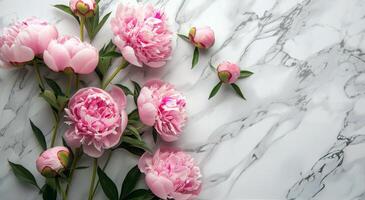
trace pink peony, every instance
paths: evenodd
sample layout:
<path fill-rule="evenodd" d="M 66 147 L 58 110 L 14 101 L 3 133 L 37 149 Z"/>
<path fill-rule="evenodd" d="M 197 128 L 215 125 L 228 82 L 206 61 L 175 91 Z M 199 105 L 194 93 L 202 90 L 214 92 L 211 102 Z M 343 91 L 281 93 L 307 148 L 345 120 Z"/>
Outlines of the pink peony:
<path fill-rule="evenodd" d="M 97 2 L 96 4 L 95 0 L 70 0 L 69 5 L 70 8 L 75 15 L 79 16 L 90 17 L 95 15 L 95 11 L 97 6 Z"/>
<path fill-rule="evenodd" d="M 64 137 L 68 145 L 73 148 L 77 148 L 81 146 L 86 154 L 92 157 L 99 157 L 103 154 L 104 150 L 116 146 L 120 140 L 123 132 L 127 125 L 128 117 L 125 110 L 126 106 L 126 97 L 122 89 L 114 86 L 109 93 L 101 89 L 92 87 L 84 88 L 75 93 L 73 97 L 70 100 L 68 106 L 65 110 L 68 120 L 66 123 L 71 126 L 65 133 Z"/>
<path fill-rule="evenodd" d="M 190 40 L 196 47 L 201 48 L 205 48 L 205 49 L 209 48 L 214 45 L 215 39 L 215 38 L 213 30 L 209 27 L 202 27 L 200 28 L 192 27 L 189 32 L 189 38 Z"/>
<path fill-rule="evenodd" d="M 175 90 L 173 85 L 164 82 L 160 80 L 154 80 L 146 83 L 144 87 L 141 89 L 140 94 L 137 101 L 139 114 L 141 121 L 146 125 L 150 126 L 154 126 L 157 131 L 164 141 L 170 142 L 177 140 L 181 133 L 187 119 L 186 114 L 186 108 L 185 110 L 186 102 L 184 96 L 179 92 Z"/>
<path fill-rule="evenodd" d="M 219 64 L 217 71 L 218 71 L 218 76 L 221 81 L 225 83 L 231 83 L 229 84 L 236 82 L 240 76 L 240 68 L 236 64 L 226 61 L 222 62 L 224 63 Z"/>
<path fill-rule="evenodd" d="M 128 4 L 126 5 L 120 4 L 117 9 L 115 17 L 111 21 L 112 30 L 115 36 L 113 39 L 114 44 L 118 47 L 125 59 L 132 64 L 140 67 L 144 64 L 150 67 L 157 68 L 166 64 L 166 60 L 170 57 L 172 50 L 171 37 L 172 39 L 172 33 L 168 30 L 167 19 L 164 13 L 156 9 L 150 4 L 144 5 L 140 4 L 134 5 Z"/>
<path fill-rule="evenodd" d="M 37 170 L 44 176 L 47 177 L 54 177 L 58 175 L 63 171 L 65 170 L 68 165 L 69 161 L 69 156 L 70 152 L 67 148 L 62 146 L 60 146 L 56 147 L 50 148 L 46 150 L 37 158 L 36 163 Z"/>
<path fill-rule="evenodd" d="M 153 156 L 148 153 L 144 153 L 140 159 L 138 165 L 140 171 L 146 175 L 145 181 L 148 186 L 155 195 L 162 199 L 187 200 L 195 199 L 201 191 L 201 175 L 199 167 L 194 162 L 192 157 L 182 151 L 171 149 L 158 149 Z"/>
<path fill-rule="evenodd" d="M 41 56 L 51 40 L 57 38 L 58 34 L 57 30 L 55 26 L 49 24 L 45 21 L 32 17 L 16 23 L 4 29 L 3 33 L 0 37 L 0 60 L 7 64 L 22 64 L 29 61 L 33 60 L 34 56 Z"/>
<path fill-rule="evenodd" d="M 52 70 L 56 72 L 63 71 L 70 66 L 75 73 L 82 74 L 88 74 L 94 71 L 98 63 L 99 57 L 98 51 L 96 48 L 85 42 L 81 42 L 78 38 L 69 36 L 63 36 L 56 40 L 52 40 L 47 48 L 44 53 L 44 61 L 48 67 Z"/>

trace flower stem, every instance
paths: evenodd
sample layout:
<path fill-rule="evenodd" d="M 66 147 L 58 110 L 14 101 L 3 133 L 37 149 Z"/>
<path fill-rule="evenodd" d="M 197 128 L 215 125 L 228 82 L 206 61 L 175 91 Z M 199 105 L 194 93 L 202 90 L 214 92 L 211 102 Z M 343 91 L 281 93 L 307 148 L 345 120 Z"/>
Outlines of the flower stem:
<path fill-rule="evenodd" d="M 62 198 L 63 200 L 67 200 L 67 197 L 61 186 L 59 182 L 59 180 L 57 177 L 55 181 L 56 181 L 56 186 L 57 188 L 60 192 L 62 196 Z"/>
<path fill-rule="evenodd" d="M 73 160 L 72 165 L 71 163 L 70 173 L 67 181 L 68 183 L 66 187 L 66 191 L 65 193 L 66 199 L 68 194 L 69 189 L 71 186 L 73 175 L 74 172 L 78 162 L 81 156 L 80 155 L 80 150 L 78 147 L 75 151 L 75 158 Z"/>
<path fill-rule="evenodd" d="M 35 70 L 38 83 L 41 87 L 43 89 L 45 89 L 45 86 L 43 81 L 41 77 L 39 66 L 37 64 L 35 60 L 34 59 L 33 63 Z"/>
<path fill-rule="evenodd" d="M 66 90 L 66 96 L 69 97 L 70 97 L 72 84 L 73 76 L 73 72 L 71 73 L 67 73 L 68 79 Z"/>
<path fill-rule="evenodd" d="M 75 74 L 76 77 L 75 82 L 75 90 L 77 91 L 79 87 L 79 74 Z"/>
<path fill-rule="evenodd" d="M 111 158 L 113 151 L 110 151 L 110 152 L 102 169 L 103 169 L 103 172 L 105 170 Z M 98 185 L 99 187 L 100 180 L 98 180 L 92 194 L 92 198 L 93 198 L 96 192 Z"/>
<path fill-rule="evenodd" d="M 94 158 L 93 166 L 92 177 L 89 189 L 89 193 L 88 200 L 92 200 L 93 198 L 93 190 L 95 181 L 97 166 L 97 158 Z"/>
<path fill-rule="evenodd" d="M 105 89 L 114 78 L 122 69 L 126 68 L 129 64 L 126 60 L 122 58 L 121 64 L 119 65 L 111 75 L 111 76 L 106 79 L 105 78 L 102 82 L 102 84 L 101 88 L 104 89 Z"/>
<path fill-rule="evenodd" d="M 84 31 L 85 17 L 81 16 L 79 17 L 80 21 L 80 39 L 83 43 L 84 39 Z"/>
<path fill-rule="evenodd" d="M 51 146 L 52 147 L 54 146 L 56 137 L 57 135 L 59 123 L 59 119 L 58 114 L 54 111 L 53 110 L 54 122 L 54 126 L 52 130 Z"/>

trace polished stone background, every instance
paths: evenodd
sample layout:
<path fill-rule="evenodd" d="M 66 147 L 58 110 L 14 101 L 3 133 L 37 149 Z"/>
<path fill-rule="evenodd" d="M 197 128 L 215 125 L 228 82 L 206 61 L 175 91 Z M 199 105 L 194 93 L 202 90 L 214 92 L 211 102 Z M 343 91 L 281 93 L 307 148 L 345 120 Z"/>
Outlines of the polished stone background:
<path fill-rule="evenodd" d="M 147 70 L 131 67 L 119 75 L 115 81 L 130 85 L 130 79 L 142 82 L 151 78 L 161 78 L 174 84 L 188 97 L 189 121 L 181 140 L 174 144 L 191 153 L 199 163 L 203 173 L 204 187 L 199 199 L 205 200 L 272 199 L 305 199 L 356 200 L 365 199 L 365 5 L 365 0 L 198 0 L 153 0 L 152 3 L 166 11 L 174 31 L 186 34 L 190 26 L 210 25 L 216 32 L 216 42 L 213 48 L 203 53 L 199 64 L 194 70 L 190 69 L 193 47 L 184 41 L 176 38 L 176 45 L 173 57 L 166 67 L 156 70 Z M 38 90 L 32 66 L 15 70 L 0 69 L 0 200 L 41 199 L 34 187 L 20 184 L 9 169 L 7 160 L 23 164 L 35 174 L 38 182 L 42 183 L 43 179 L 35 170 L 35 159 L 41 150 L 32 134 L 28 120 L 32 119 L 46 134 L 49 141 L 52 122 L 49 108 L 38 95 Z M 16 20 L 31 16 L 38 16 L 56 24 L 61 34 L 78 35 L 78 26 L 72 18 L 50 6 L 61 3 L 67 4 L 67 0 L 0 0 L 0 29 Z M 208 63 L 215 65 L 224 60 L 238 63 L 241 68 L 256 72 L 252 77 L 238 82 L 248 101 L 243 101 L 226 87 L 212 100 L 207 100 L 210 90 L 218 80 Z M 125 174 L 137 162 L 135 157 L 121 150 L 114 154 L 110 165 L 105 172 L 120 186 Z M 86 199 L 90 176 L 90 169 L 78 171 L 70 199 Z M 112 37 L 108 22 L 97 36 L 94 45 L 100 47 Z M 102 0 L 101 7 L 103 13 L 114 11 L 119 1 Z M 83 81 L 94 85 L 98 84 L 94 76 L 83 77 Z M 44 69 L 41 73 L 62 82 L 60 77 Z M 95 199 L 106 199 L 99 189 Z M 84 158 L 81 165 L 91 165 L 90 159 Z M 66 129 L 63 125 L 60 134 Z"/>

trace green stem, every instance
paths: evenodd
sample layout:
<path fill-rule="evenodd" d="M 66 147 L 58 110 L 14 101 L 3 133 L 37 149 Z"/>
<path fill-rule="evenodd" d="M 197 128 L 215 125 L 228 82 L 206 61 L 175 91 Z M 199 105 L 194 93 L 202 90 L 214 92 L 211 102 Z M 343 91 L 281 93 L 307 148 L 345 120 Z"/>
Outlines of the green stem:
<path fill-rule="evenodd" d="M 80 21 L 80 40 L 83 41 L 84 41 L 84 31 L 85 17 L 81 16 L 79 17 Z"/>
<path fill-rule="evenodd" d="M 92 177 L 89 189 L 89 193 L 88 200 L 92 200 L 93 198 L 93 194 L 92 196 L 95 181 L 97 166 L 97 158 L 94 158 L 93 166 Z"/>
<path fill-rule="evenodd" d="M 52 130 L 51 146 L 52 147 L 54 146 L 56 137 L 57 135 L 59 123 L 59 118 L 57 113 L 53 111 L 54 121 L 54 126 Z"/>
<path fill-rule="evenodd" d="M 79 87 L 79 74 L 75 74 L 76 77 L 75 82 L 75 90 L 77 91 Z"/>
<path fill-rule="evenodd" d="M 103 169 L 103 172 L 105 170 L 111 158 L 113 151 L 110 151 L 110 152 L 102 169 Z M 92 194 L 92 198 L 93 198 L 99 185 L 100 181 L 101 180 L 98 180 Z"/>
<path fill-rule="evenodd" d="M 69 73 L 67 73 L 68 78 L 69 78 L 67 83 L 66 92 L 66 96 L 69 97 L 70 97 L 72 84 L 73 76 L 73 72 Z"/>
<path fill-rule="evenodd" d="M 39 66 L 37 64 L 35 60 L 33 62 L 33 66 L 34 64 L 36 74 L 37 80 L 42 89 L 45 89 L 45 86 L 43 81 L 41 77 Z"/>
<path fill-rule="evenodd" d="M 80 150 L 78 147 L 75 151 L 75 158 L 73 160 L 71 167 L 70 172 L 67 183 L 66 189 L 66 193 L 65 194 L 67 199 L 67 197 L 69 189 L 71 186 L 73 175 L 78 162 L 80 158 Z"/>
<path fill-rule="evenodd" d="M 63 200 L 67 200 L 67 197 L 61 186 L 59 182 L 59 180 L 57 177 L 56 180 L 55 179 L 57 188 L 59 190 L 62 196 L 62 198 Z"/>
<path fill-rule="evenodd" d="M 102 85 L 101 88 L 104 89 L 105 89 L 114 78 L 122 69 L 126 68 L 129 64 L 126 60 L 122 58 L 122 62 L 121 63 L 115 70 L 111 75 L 111 76 L 106 79 L 102 81 Z"/>

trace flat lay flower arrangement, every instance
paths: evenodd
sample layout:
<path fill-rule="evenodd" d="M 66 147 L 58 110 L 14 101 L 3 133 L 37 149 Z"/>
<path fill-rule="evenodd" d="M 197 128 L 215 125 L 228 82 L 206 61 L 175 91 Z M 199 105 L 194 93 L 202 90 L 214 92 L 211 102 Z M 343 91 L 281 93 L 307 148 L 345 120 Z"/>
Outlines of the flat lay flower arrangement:
<path fill-rule="evenodd" d="M 32 17 L 14 23 L 5 28 L 0 38 L 0 54 L 1 66 L 7 68 L 19 68 L 26 65 L 32 66 L 38 82 L 40 95 L 50 106 L 54 120 L 51 142 L 47 144 L 42 130 L 30 120 L 32 130 L 42 150 L 35 163 L 38 172 L 45 177 L 43 184 L 38 183 L 31 172 L 19 163 L 9 162 L 14 174 L 21 182 L 34 185 L 44 199 L 68 199 L 69 191 L 75 189 L 71 182 L 76 172 L 84 167 L 77 162 L 83 157 L 94 160 L 90 177 L 85 177 L 85 182 L 89 182 L 88 200 L 92 200 L 97 189 L 101 189 L 107 198 L 113 200 L 129 200 L 166 199 L 185 200 L 196 199 L 202 188 L 202 175 L 198 165 L 190 155 L 175 147 L 158 146 L 156 141 L 175 142 L 183 133 L 189 117 L 186 107 L 189 103 L 181 92 L 170 83 L 160 80 L 145 80 L 143 86 L 132 80 L 134 88 L 129 88 L 120 83 L 113 82 L 114 77 L 126 67 L 157 68 L 164 67 L 173 54 L 172 40 L 174 33 L 195 46 L 191 68 L 198 67 L 200 51 L 206 51 L 214 44 L 215 38 L 214 31 L 209 27 L 192 27 L 188 33 L 176 33 L 170 29 L 165 11 L 155 8 L 152 4 L 132 3 L 121 3 L 114 13 L 109 13 L 103 16 L 99 15 L 99 1 L 89 0 L 71 0 L 69 5 L 54 5 L 55 9 L 61 10 L 70 16 L 70 20 L 79 24 L 80 32 L 74 35 L 60 35 L 56 27 L 44 20 Z M 242 70 L 237 64 L 223 60 L 218 66 L 210 66 L 217 74 L 217 83 L 207 95 L 207 100 L 215 96 L 223 84 L 228 84 L 239 97 L 246 99 L 236 83 L 239 79 L 250 77 L 253 72 Z M 121 186 L 117 186 L 104 170 L 108 164 L 113 150 L 121 148 L 139 157 L 139 161 L 127 174 Z M 95 48 L 91 43 L 103 25 L 109 26 L 115 36 L 100 49 Z M 96 73 L 100 81 L 99 87 L 81 87 L 79 75 L 86 75 Z M 40 70 L 42 66 L 61 76 L 65 76 L 67 80 L 65 88 L 60 87 L 60 83 L 41 75 Z M 155 146 L 149 146 L 144 140 L 144 134 L 152 134 Z M 148 189 L 135 188 L 142 176 Z M 57 129 L 62 121 L 69 127 L 64 133 Z M 127 114 L 126 106 L 133 103 L 136 108 Z M 111 63 L 115 60 L 119 62 L 118 68 L 111 70 Z M 108 156 L 103 166 L 97 161 L 103 156 Z M 127 102 L 127 96 L 132 96 L 135 102 Z M 56 144 L 56 137 L 62 138 L 62 144 Z M 105 24 L 111 16 L 111 24 Z"/>

